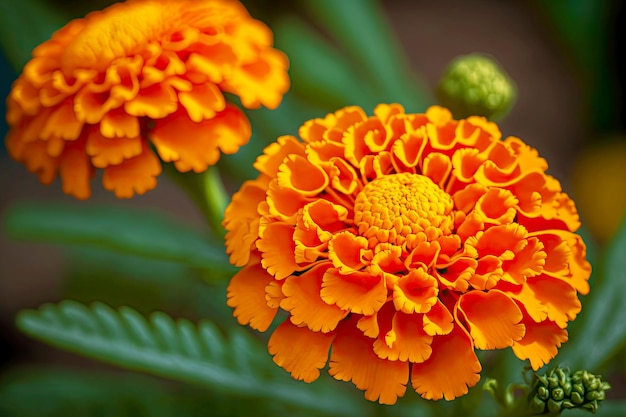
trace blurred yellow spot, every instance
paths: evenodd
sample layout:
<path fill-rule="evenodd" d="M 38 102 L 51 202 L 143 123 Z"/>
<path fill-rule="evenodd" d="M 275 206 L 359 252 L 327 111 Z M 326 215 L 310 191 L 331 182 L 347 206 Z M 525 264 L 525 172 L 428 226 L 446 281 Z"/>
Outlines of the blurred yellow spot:
<path fill-rule="evenodd" d="M 586 150 L 575 163 L 572 181 L 574 196 L 576 202 L 584 224 L 595 237 L 602 243 L 607 243 L 617 230 L 626 216 L 626 140 L 621 139 L 596 144 Z"/>

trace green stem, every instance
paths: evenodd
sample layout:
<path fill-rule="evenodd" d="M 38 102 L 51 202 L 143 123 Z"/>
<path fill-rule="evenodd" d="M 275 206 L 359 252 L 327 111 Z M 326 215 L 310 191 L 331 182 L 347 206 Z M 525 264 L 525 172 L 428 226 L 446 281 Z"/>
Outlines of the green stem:
<path fill-rule="evenodd" d="M 229 202 L 229 198 L 222 181 L 218 168 L 215 166 L 210 166 L 206 171 L 198 176 L 200 183 L 201 191 L 204 203 L 206 207 L 205 214 L 209 223 L 211 226 L 215 235 L 223 238 L 225 231 L 222 225 L 225 210 Z"/>
<path fill-rule="evenodd" d="M 210 226 L 215 237 L 221 240 L 224 238 L 225 231 L 221 223 L 223 219 L 225 209 L 229 201 L 229 196 L 224 187 L 218 168 L 215 166 L 211 166 L 205 171 L 201 173 L 182 173 L 178 171 L 170 164 L 163 164 L 163 171 L 192 198 L 202 213 Z"/>

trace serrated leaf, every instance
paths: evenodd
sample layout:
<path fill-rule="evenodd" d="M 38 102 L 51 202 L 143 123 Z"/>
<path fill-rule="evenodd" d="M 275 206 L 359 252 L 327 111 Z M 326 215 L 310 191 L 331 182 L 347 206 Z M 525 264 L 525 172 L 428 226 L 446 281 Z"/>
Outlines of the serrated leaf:
<path fill-rule="evenodd" d="M 251 397 L 266 398 L 329 415 L 367 416 L 359 402 L 354 402 L 347 396 L 319 385 L 323 392 L 308 385 L 291 380 L 283 371 L 272 363 L 264 349 L 243 333 L 234 333 L 228 338 L 223 337 L 212 323 L 202 320 L 196 327 L 186 320 L 174 320 L 164 313 L 154 313 L 147 322 L 142 320 L 128 307 L 116 311 L 100 303 L 94 303 L 90 308 L 73 301 L 64 301 L 58 304 L 47 304 L 36 310 L 24 310 L 18 314 L 17 325 L 22 331 L 35 338 L 57 347 L 123 367 L 177 380 L 198 384 L 222 392 L 228 392 Z"/>
<path fill-rule="evenodd" d="M 236 270 L 229 263 L 222 244 L 211 240 L 202 233 L 189 226 L 153 211 L 141 210 L 112 206 L 79 206 L 26 203 L 20 203 L 9 207 L 5 213 L 4 222 L 6 233 L 13 238 L 48 243 L 73 245 L 98 248 L 151 259 L 167 260 L 207 271 L 219 276 L 232 275 Z"/>

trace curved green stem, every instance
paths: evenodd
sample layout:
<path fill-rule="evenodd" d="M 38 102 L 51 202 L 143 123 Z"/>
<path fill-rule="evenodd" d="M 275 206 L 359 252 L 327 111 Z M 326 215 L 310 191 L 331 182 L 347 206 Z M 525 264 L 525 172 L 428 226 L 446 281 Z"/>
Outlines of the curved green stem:
<path fill-rule="evenodd" d="M 224 187 L 218 168 L 215 166 L 211 166 L 205 171 L 201 173 L 181 173 L 174 168 L 171 164 L 164 164 L 163 168 L 164 172 L 190 196 L 203 214 L 215 237 L 221 240 L 224 237 L 225 231 L 221 223 L 223 219 L 225 209 L 229 201 L 229 196 Z"/>

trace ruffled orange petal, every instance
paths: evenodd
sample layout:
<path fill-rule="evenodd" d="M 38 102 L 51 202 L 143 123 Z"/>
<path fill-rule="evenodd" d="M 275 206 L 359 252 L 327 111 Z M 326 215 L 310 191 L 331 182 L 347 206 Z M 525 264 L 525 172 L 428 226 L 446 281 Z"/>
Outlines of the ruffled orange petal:
<path fill-rule="evenodd" d="M 405 362 L 380 359 L 372 350 L 372 340 L 362 334 L 356 326 L 356 318 L 351 318 L 340 325 L 333 343 L 329 363 L 329 373 L 336 379 L 344 381 L 351 381 L 359 389 L 365 391 L 365 398 L 371 401 L 378 401 L 382 404 L 395 404 L 398 397 L 404 395 L 408 379 L 409 365 Z"/>
<path fill-rule="evenodd" d="M 306 326 L 313 332 L 321 332 L 326 333 L 334 330 L 338 323 L 347 316 L 348 311 L 342 310 L 335 305 L 325 303 L 320 297 L 320 292 L 322 288 L 322 280 L 325 273 L 331 265 L 330 263 L 324 263 L 316 266 L 298 276 L 292 276 L 286 279 L 282 287 L 282 291 L 285 296 L 279 306 L 290 313 L 290 319 L 293 324 L 299 326 Z"/>
<path fill-rule="evenodd" d="M 100 123 L 100 134 L 106 138 L 130 138 L 139 137 L 140 131 L 139 121 L 137 117 L 129 115 L 120 109 L 115 109 L 104 115 Z"/>
<path fill-rule="evenodd" d="M 565 328 L 568 322 L 574 319 L 581 309 L 581 304 L 577 296 L 576 290 L 567 283 L 561 280 L 544 275 L 539 276 L 527 279 L 527 282 L 529 288 L 540 302 L 547 307 L 548 318 L 556 323 L 561 328 Z"/>
<path fill-rule="evenodd" d="M 368 248 L 368 240 L 361 236 L 356 236 L 352 233 L 347 231 L 335 234 L 329 242 L 329 258 L 340 273 L 350 273 L 362 269 L 366 264 L 366 258 L 371 256 L 371 252 Z"/>
<path fill-rule="evenodd" d="M 140 154 L 124 161 L 117 165 L 111 165 L 106 167 L 104 172 L 102 181 L 104 188 L 114 192 L 117 198 L 129 198 L 136 194 L 142 194 L 156 187 L 157 181 L 156 177 L 160 174 L 162 170 L 160 162 L 156 156 L 150 151 L 146 145 L 143 145 L 143 152 Z"/>
<path fill-rule="evenodd" d="M 198 123 L 204 120 L 211 119 L 219 112 L 225 109 L 226 103 L 223 95 L 217 86 L 211 83 L 200 84 L 194 85 L 191 91 L 185 92 L 180 92 L 178 96 L 180 103 L 185 109 L 190 119 L 194 122 Z"/>
<path fill-rule="evenodd" d="M 432 336 L 449 334 L 452 330 L 454 326 L 454 319 L 451 312 L 448 309 L 442 302 L 438 300 L 427 313 L 423 315 L 423 326 L 424 330 L 427 334 Z"/>
<path fill-rule="evenodd" d="M 312 164 L 305 158 L 298 155 L 288 155 L 280 166 L 277 174 L 278 184 L 281 187 L 291 189 L 304 196 L 308 197 L 317 195 L 323 191 L 329 184 L 329 179 L 325 172 L 320 168 Z"/>
<path fill-rule="evenodd" d="M 185 112 L 179 111 L 176 115 L 163 119 L 157 120 L 151 134 L 151 138 L 161 158 L 167 162 L 173 162 L 178 170 L 182 172 L 190 171 L 201 172 L 217 162 L 221 153 L 231 154 L 236 152 L 240 147 L 248 142 L 251 134 L 251 129 L 248 119 L 239 109 L 232 105 L 227 105 L 225 109 L 214 116 L 216 117 L 196 123 L 192 121 Z"/>
<path fill-rule="evenodd" d="M 508 282 L 501 281 L 497 284 L 496 288 L 504 293 L 514 300 L 518 302 L 526 313 L 524 314 L 531 317 L 536 322 L 540 322 L 546 320 L 548 316 L 548 309 L 536 296 L 533 290 L 525 283 L 521 285 L 515 285 Z"/>
<path fill-rule="evenodd" d="M 63 191 L 67 194 L 73 195 L 78 199 L 84 200 L 89 198 L 91 194 L 90 186 L 89 184 L 93 170 L 90 165 L 87 157 L 84 152 L 83 148 L 84 144 L 82 145 L 74 143 L 70 143 L 65 148 L 58 161 L 59 173 L 62 181 Z"/>
<path fill-rule="evenodd" d="M 263 332 L 270 326 L 277 312 L 277 308 L 272 308 L 267 305 L 265 294 L 265 289 L 274 278 L 269 274 L 265 270 L 257 260 L 252 262 L 235 274 L 231 280 L 227 289 L 227 304 L 234 309 L 234 315 L 240 324 L 247 325 L 255 329 Z"/>
<path fill-rule="evenodd" d="M 293 239 L 294 228 L 288 224 L 280 223 L 270 223 L 264 226 L 260 234 L 260 239 L 256 241 L 256 245 L 262 256 L 262 265 L 272 275 L 279 279 L 284 279 L 300 268 L 295 261 L 295 243 Z"/>
<path fill-rule="evenodd" d="M 267 185 L 263 179 L 245 181 L 238 192 L 234 194 L 225 212 L 223 224 L 227 232 L 225 237 L 226 243 L 226 251 L 230 256 L 230 262 L 236 266 L 242 266 L 248 263 L 249 258 L 255 242 L 258 237 L 258 228 L 259 224 L 257 208 L 259 203 L 265 199 L 265 194 Z"/>
<path fill-rule="evenodd" d="M 422 320 L 419 314 L 405 314 L 400 312 L 396 312 L 391 316 L 386 313 L 386 318 L 382 311 L 378 314 L 380 333 L 378 337 L 374 342 L 373 347 L 375 353 L 382 359 L 405 361 L 416 363 L 421 363 L 428 359 L 432 352 L 431 344 L 434 337 L 424 332 Z"/>
<path fill-rule="evenodd" d="M 310 200 L 310 199 L 303 196 L 303 195 L 292 189 L 279 187 L 276 178 L 269 183 L 266 202 L 268 206 L 269 214 L 287 223 L 291 224 L 295 223 L 298 213 Z"/>
<path fill-rule="evenodd" d="M 523 317 L 521 311 L 514 301 L 505 294 L 494 289 L 488 292 L 472 291 L 461 295 L 457 305 L 459 311 L 467 322 L 469 331 L 477 349 L 498 349 L 507 347 L 512 345 L 514 341 L 520 340 L 525 335 L 525 326 L 520 323 Z"/>
<path fill-rule="evenodd" d="M 428 360 L 422 363 L 412 364 L 411 379 L 413 388 L 425 399 L 436 400 L 443 398 L 451 400 L 468 392 L 468 387 L 472 387 L 477 384 L 480 379 L 480 372 L 482 368 L 474 352 L 470 337 L 458 326 L 448 335 L 435 337 L 432 343 L 432 353 Z"/>
<path fill-rule="evenodd" d="M 90 157 L 92 165 L 98 168 L 104 168 L 111 165 L 119 165 L 123 160 L 132 158 L 141 154 L 143 149 L 142 144 L 142 140 L 139 136 L 133 137 L 124 137 L 110 138 L 103 136 L 99 130 L 93 128 L 88 131 L 87 136 L 85 151 Z"/>
<path fill-rule="evenodd" d="M 318 378 L 320 374 L 320 370 L 325 366 L 328 359 L 328 353 L 335 333 L 327 333 L 313 332 L 304 327 L 297 327 L 288 320 L 279 325 L 272 334 L 268 343 L 268 351 L 273 357 L 274 362 L 290 373 L 293 378 L 304 381 L 308 383 L 312 382 Z"/>
<path fill-rule="evenodd" d="M 537 370 L 556 356 L 559 346 L 568 340 L 568 334 L 566 330 L 561 328 L 555 323 L 548 320 L 538 323 L 528 319 L 523 321 L 526 328 L 526 334 L 522 339 L 513 343 L 512 350 L 517 357 L 522 360 L 529 359 L 533 370 Z"/>
<path fill-rule="evenodd" d="M 263 151 L 263 155 L 259 156 L 253 165 L 256 170 L 263 174 L 273 177 L 276 175 L 280 166 L 288 155 L 297 155 L 304 156 L 304 144 L 292 136 L 285 135 L 278 138 L 277 141 L 267 146 Z"/>
<path fill-rule="evenodd" d="M 417 269 L 409 272 L 407 276 L 400 278 L 394 287 L 393 294 L 393 302 L 396 309 L 407 314 L 416 313 L 427 313 L 437 301 L 438 289 L 438 285 L 436 279 L 430 275 L 423 269 Z"/>
<path fill-rule="evenodd" d="M 383 281 L 382 277 L 371 274 L 367 272 L 356 272 L 348 274 L 339 273 L 335 268 L 330 268 L 325 273 L 323 279 L 322 288 L 320 293 L 323 301 L 329 304 L 333 304 L 343 310 L 347 310 L 353 313 L 371 315 L 380 309 L 385 302 L 387 297 L 387 290 Z"/>

